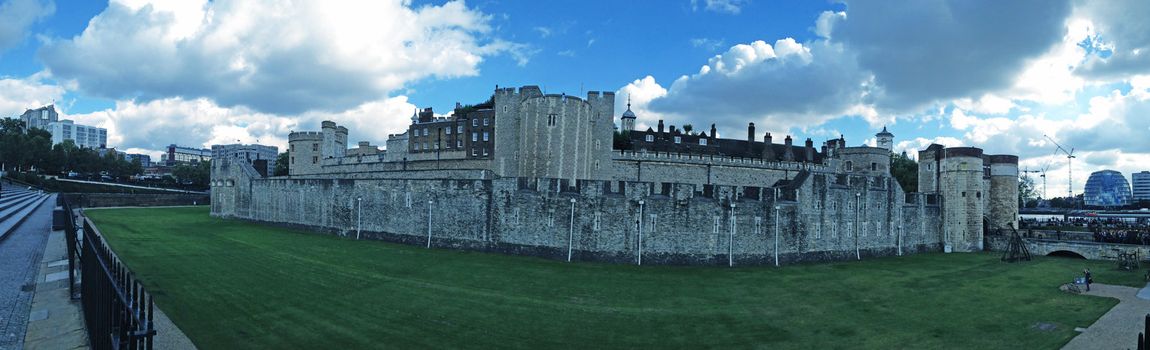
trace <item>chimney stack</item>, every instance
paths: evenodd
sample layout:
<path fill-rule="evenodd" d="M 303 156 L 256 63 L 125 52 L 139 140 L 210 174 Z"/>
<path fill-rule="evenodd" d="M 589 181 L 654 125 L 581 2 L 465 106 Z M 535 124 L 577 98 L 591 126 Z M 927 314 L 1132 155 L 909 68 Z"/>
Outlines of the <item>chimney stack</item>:
<path fill-rule="evenodd" d="M 814 151 L 813 142 L 809 137 L 805 142 L 805 160 L 808 162 L 814 162 Z"/>
<path fill-rule="evenodd" d="M 663 134 L 664 132 L 664 122 L 661 118 L 658 122 L 657 131 L 659 134 Z"/>
<path fill-rule="evenodd" d="M 794 161 L 795 159 L 793 149 L 793 144 L 792 139 L 789 134 L 784 141 L 784 151 L 783 160 L 788 161 Z"/>

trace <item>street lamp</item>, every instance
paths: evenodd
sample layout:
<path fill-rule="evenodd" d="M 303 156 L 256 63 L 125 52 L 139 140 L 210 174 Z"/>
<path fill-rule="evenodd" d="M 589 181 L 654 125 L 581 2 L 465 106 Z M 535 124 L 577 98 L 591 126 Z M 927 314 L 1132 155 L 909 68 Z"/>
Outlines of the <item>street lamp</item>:
<path fill-rule="evenodd" d="M 428 199 L 428 226 L 427 233 L 428 231 L 427 244 L 427 248 L 431 248 L 432 218 L 432 210 L 433 200 Z"/>
<path fill-rule="evenodd" d="M 781 208 L 778 204 L 774 207 L 775 211 L 775 219 L 774 242 L 774 262 L 776 267 L 780 266 L 779 259 L 779 223 L 780 216 L 779 212 Z"/>
<path fill-rule="evenodd" d="M 642 226 L 643 210 L 645 202 L 644 200 L 639 200 L 639 213 L 637 222 L 638 224 L 638 235 L 637 258 L 637 265 L 641 265 L 642 257 L 642 236 L 643 228 Z"/>
<path fill-rule="evenodd" d="M 735 213 L 736 205 L 733 201 L 731 204 L 730 220 L 731 219 L 729 234 L 729 246 L 728 253 L 729 267 L 733 266 L 733 246 L 734 232 L 736 228 L 736 224 L 735 222 L 736 218 Z"/>
<path fill-rule="evenodd" d="M 571 207 L 570 215 L 569 231 L 568 248 L 567 261 L 570 262 L 572 258 L 573 235 L 574 227 L 574 218 L 576 199 L 572 198 L 570 199 Z"/>
<path fill-rule="evenodd" d="M 362 197 L 356 197 L 357 207 L 357 240 L 361 240 L 362 217 Z"/>
<path fill-rule="evenodd" d="M 855 210 L 856 212 L 854 236 L 854 242 L 856 253 L 856 260 L 861 260 L 861 255 L 859 249 L 858 243 L 859 229 L 859 212 L 861 204 L 861 193 L 856 193 L 856 206 Z"/>

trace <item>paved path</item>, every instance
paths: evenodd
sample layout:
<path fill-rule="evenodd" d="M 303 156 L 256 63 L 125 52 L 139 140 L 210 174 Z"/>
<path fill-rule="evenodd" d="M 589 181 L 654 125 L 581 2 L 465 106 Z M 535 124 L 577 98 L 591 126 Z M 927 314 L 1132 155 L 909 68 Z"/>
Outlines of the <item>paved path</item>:
<path fill-rule="evenodd" d="M 88 341 L 80 301 L 71 299 L 68 283 L 68 266 L 65 235 L 63 231 L 53 231 L 50 235 L 45 249 L 30 313 L 27 332 L 24 339 L 24 345 L 26 350 L 49 349 L 88 349 Z"/>
<path fill-rule="evenodd" d="M 1072 339 L 1063 349 L 1134 349 L 1137 344 L 1137 335 L 1144 330 L 1144 318 L 1150 311 L 1150 301 L 1136 297 L 1141 288 L 1100 284 L 1091 284 L 1091 292 L 1083 292 L 1084 295 L 1115 298 L 1120 300 L 1119 304 L 1114 307 L 1086 329 L 1086 331 Z"/>
<path fill-rule="evenodd" d="M 51 215 L 53 199 L 45 201 L 15 230 L 0 242 L 0 270 L 0 350 L 21 349 L 22 347 L 35 285 L 48 233 L 51 227 Z"/>

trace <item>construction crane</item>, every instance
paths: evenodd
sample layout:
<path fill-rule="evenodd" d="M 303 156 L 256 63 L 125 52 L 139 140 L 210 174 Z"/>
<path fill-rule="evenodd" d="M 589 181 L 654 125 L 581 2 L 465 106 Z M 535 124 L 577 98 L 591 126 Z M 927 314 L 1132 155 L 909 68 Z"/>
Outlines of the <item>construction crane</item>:
<path fill-rule="evenodd" d="M 1068 189 L 1069 199 L 1073 201 L 1074 195 L 1073 196 L 1072 177 L 1072 159 L 1077 158 L 1073 154 L 1075 149 L 1071 148 L 1068 152 L 1064 147 L 1059 144 L 1053 139 L 1047 135 L 1043 135 L 1057 146 L 1057 151 L 1061 151 L 1062 153 L 1066 155 L 1068 162 Z"/>

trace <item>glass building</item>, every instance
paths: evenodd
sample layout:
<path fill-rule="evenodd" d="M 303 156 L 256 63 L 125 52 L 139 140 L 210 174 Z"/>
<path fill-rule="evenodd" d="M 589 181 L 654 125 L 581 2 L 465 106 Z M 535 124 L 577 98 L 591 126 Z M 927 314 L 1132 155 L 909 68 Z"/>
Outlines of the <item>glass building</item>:
<path fill-rule="evenodd" d="M 1086 206 L 1122 206 L 1130 203 L 1131 196 L 1131 188 L 1128 182 L 1122 173 L 1112 170 L 1103 170 L 1092 173 L 1086 183 L 1084 190 L 1084 201 Z"/>

